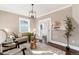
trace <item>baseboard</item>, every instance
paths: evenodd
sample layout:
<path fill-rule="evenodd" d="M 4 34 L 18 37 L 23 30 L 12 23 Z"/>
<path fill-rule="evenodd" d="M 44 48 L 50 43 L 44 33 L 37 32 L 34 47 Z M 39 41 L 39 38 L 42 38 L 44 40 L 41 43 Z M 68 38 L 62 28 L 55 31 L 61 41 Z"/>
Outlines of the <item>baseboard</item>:
<path fill-rule="evenodd" d="M 61 42 L 53 41 L 53 40 L 49 42 L 53 43 L 66 47 L 68 45 L 66 44 Z M 79 47 L 71 45 L 69 45 L 71 49 L 73 49 L 79 51 Z"/>
<path fill-rule="evenodd" d="M 67 45 L 63 43 L 55 41 L 49 41 L 47 44 L 51 46 L 56 48 L 61 49 L 61 50 L 66 52 L 66 47 Z M 74 46 L 70 45 L 70 50 L 69 50 L 72 56 L 73 55 L 79 55 L 79 47 Z"/>

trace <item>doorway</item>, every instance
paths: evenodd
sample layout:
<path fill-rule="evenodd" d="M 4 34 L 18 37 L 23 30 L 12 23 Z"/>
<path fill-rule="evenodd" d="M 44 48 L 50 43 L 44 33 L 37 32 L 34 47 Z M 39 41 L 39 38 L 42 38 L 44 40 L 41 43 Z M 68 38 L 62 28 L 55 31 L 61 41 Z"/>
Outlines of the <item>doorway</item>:
<path fill-rule="evenodd" d="M 51 40 L 51 18 L 45 18 L 47 19 L 43 19 L 39 21 L 38 22 L 38 26 L 37 29 L 38 27 L 38 31 L 39 39 L 40 39 L 44 42 L 47 42 Z"/>

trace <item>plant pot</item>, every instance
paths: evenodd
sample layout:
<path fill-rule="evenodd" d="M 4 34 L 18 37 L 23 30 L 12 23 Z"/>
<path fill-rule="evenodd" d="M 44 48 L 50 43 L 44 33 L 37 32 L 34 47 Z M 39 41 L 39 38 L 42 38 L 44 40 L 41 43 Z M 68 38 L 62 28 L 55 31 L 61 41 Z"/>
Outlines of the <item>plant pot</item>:
<path fill-rule="evenodd" d="M 66 48 L 66 55 L 71 55 L 70 51 L 70 47 L 68 45 Z"/>
<path fill-rule="evenodd" d="M 30 37 L 28 39 L 30 40 L 28 40 L 30 44 L 31 40 L 31 36 L 27 36 Z"/>
<path fill-rule="evenodd" d="M 70 49 L 69 45 L 68 47 L 67 45 L 66 50 L 68 50 L 69 52 Z"/>

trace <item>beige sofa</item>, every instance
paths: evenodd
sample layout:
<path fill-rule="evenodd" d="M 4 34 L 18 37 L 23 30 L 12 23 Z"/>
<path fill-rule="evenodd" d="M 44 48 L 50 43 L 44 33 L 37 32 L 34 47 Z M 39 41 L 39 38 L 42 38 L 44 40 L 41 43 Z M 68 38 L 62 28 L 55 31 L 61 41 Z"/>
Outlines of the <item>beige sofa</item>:
<path fill-rule="evenodd" d="M 18 36 L 18 38 L 15 38 L 15 42 L 22 43 L 24 43 L 28 41 L 28 38 L 27 33 L 19 33 Z"/>

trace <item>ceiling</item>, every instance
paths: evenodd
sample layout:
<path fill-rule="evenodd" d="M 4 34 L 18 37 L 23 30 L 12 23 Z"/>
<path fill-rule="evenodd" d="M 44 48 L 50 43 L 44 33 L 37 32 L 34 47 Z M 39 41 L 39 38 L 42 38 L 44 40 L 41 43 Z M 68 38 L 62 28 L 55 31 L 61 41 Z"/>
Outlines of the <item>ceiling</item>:
<path fill-rule="evenodd" d="M 31 5 L 29 4 L 0 4 L 0 10 L 6 11 L 17 14 L 21 15 L 28 16 L 28 13 L 31 9 Z M 34 7 L 35 12 L 36 10 L 37 17 L 44 15 L 50 12 L 55 10 L 69 5 L 70 4 L 35 4 Z"/>

